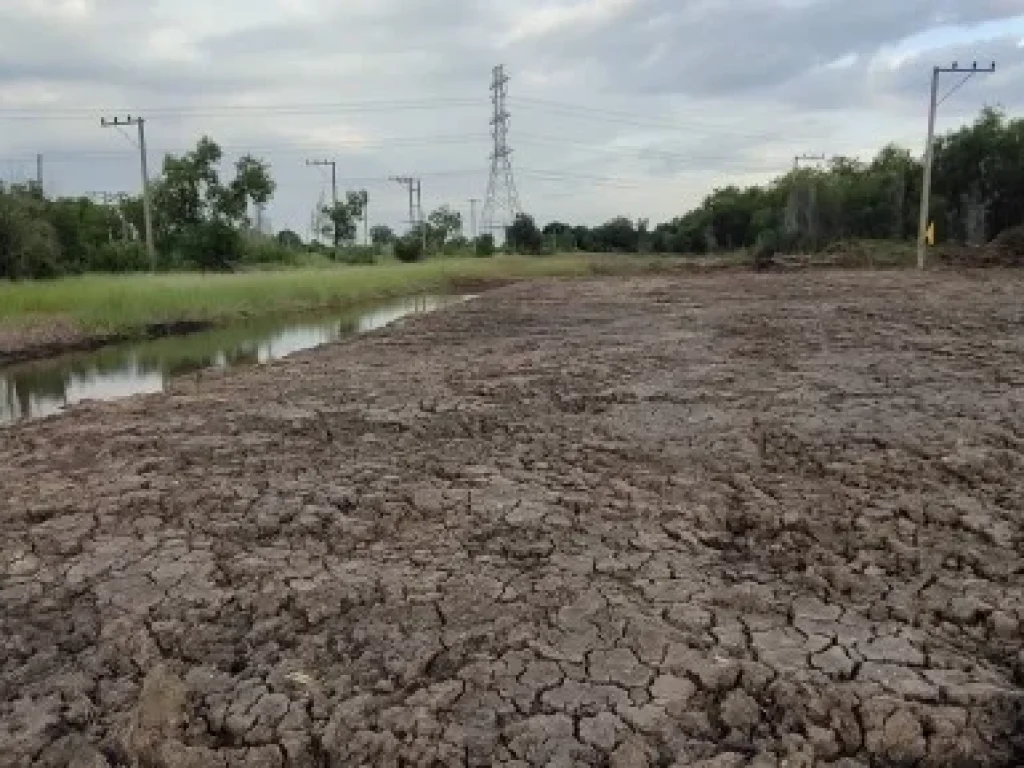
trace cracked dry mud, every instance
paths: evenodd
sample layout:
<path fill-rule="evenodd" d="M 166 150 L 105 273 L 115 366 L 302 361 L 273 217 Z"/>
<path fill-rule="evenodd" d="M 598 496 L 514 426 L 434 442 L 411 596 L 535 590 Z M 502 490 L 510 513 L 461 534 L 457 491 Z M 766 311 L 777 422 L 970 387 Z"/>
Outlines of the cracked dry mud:
<path fill-rule="evenodd" d="M 209 768 L 309 766 L 836 766 L 1022 765 L 1024 420 L 1024 276 L 994 272 L 971 275 L 868 274 L 730 275 L 520 285 L 392 328 L 260 368 L 179 381 L 170 394 L 83 408 L 65 417 L 0 432 L 0 764 L 22 766 Z"/>

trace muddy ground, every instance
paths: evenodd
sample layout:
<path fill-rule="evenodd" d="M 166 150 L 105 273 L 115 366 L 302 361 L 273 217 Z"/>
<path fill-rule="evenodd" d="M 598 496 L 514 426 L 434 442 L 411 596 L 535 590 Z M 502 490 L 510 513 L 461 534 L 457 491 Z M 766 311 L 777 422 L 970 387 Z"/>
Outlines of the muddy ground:
<path fill-rule="evenodd" d="M 1007 766 L 1024 764 L 1024 560 L 1024 275 L 1006 272 L 929 275 L 861 272 L 624 279 L 510 286 L 478 300 L 258 369 L 180 380 L 172 393 L 77 409 L 70 416 L 0 431 L 0 765 L 103 767 L 462 766 Z"/>

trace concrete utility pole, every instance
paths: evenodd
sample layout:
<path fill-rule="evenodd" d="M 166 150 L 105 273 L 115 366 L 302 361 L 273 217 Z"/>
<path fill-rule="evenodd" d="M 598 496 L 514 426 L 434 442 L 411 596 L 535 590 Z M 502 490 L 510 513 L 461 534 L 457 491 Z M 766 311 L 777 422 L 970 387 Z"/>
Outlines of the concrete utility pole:
<path fill-rule="evenodd" d="M 331 167 L 332 198 L 332 212 L 338 205 L 337 162 L 334 160 L 312 160 L 306 159 L 306 166 L 325 167 Z M 340 242 L 340 233 L 332 217 L 334 249 L 338 249 Z"/>
<path fill-rule="evenodd" d="M 477 214 L 476 216 L 477 205 L 481 200 L 478 198 L 470 198 L 469 200 L 471 207 L 471 229 L 472 237 L 475 242 L 478 237 L 477 226 Z"/>
<path fill-rule="evenodd" d="M 408 190 L 409 200 L 409 219 L 410 229 L 414 228 L 416 223 L 415 206 L 415 189 L 418 181 L 416 178 L 408 176 L 393 176 L 389 179 L 396 183 L 406 186 Z"/>
<path fill-rule="evenodd" d="M 107 127 L 138 126 L 139 146 L 141 158 L 141 170 L 143 190 L 143 201 L 146 244 L 152 272 L 157 270 L 157 258 L 154 240 L 147 151 L 146 149 L 145 118 L 140 117 L 136 118 L 129 116 L 124 119 L 116 117 L 111 120 L 101 117 L 101 127 Z"/>
<path fill-rule="evenodd" d="M 364 245 L 369 246 L 370 244 L 368 218 L 368 202 L 369 200 L 368 191 L 364 189 L 360 193 L 360 197 L 363 210 L 364 238 Z"/>
<path fill-rule="evenodd" d="M 409 215 L 410 229 L 414 230 L 418 223 L 420 225 L 422 245 L 425 253 L 426 247 L 426 230 L 422 206 L 422 184 L 420 178 L 408 176 L 391 176 L 391 181 L 404 185 L 408 188 L 409 200 Z"/>
<path fill-rule="evenodd" d="M 44 156 L 40 152 L 36 157 L 36 182 L 38 193 L 42 198 L 44 192 Z"/>
<path fill-rule="evenodd" d="M 934 152 L 935 128 L 937 108 L 942 103 L 973 76 L 980 73 L 993 73 L 997 70 L 994 60 L 989 67 L 979 68 L 977 62 L 972 62 L 971 68 L 961 67 L 954 61 L 952 67 L 934 67 L 932 76 L 927 136 L 923 167 L 923 178 L 917 250 L 917 265 L 919 270 L 924 270 L 929 227 L 931 187 Z M 942 73 L 965 73 L 965 77 L 941 99 L 938 98 L 938 90 Z"/>
<path fill-rule="evenodd" d="M 419 220 L 422 246 L 425 255 L 427 246 L 427 231 L 422 203 L 422 184 L 421 179 L 416 178 L 416 190 L 417 208 Z"/>

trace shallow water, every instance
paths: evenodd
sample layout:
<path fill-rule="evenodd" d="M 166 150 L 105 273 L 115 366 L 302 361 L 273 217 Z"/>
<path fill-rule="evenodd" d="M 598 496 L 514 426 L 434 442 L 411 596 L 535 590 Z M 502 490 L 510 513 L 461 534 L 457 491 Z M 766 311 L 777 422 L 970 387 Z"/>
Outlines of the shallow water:
<path fill-rule="evenodd" d="M 418 296 L 369 306 L 356 310 L 242 322 L 207 332 L 135 342 L 107 347 L 91 352 L 70 354 L 0 369 L 0 425 L 53 415 L 76 403 L 86 400 L 113 400 L 137 394 L 162 392 L 173 377 L 208 368 L 221 368 L 259 364 L 341 339 L 345 336 L 377 329 L 408 315 L 430 311 L 465 298 L 450 296 Z"/>

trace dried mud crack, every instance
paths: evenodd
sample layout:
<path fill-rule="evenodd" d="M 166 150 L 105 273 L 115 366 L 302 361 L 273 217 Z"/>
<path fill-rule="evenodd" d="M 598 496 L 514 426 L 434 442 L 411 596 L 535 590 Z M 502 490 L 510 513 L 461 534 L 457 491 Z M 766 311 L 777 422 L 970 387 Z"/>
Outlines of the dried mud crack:
<path fill-rule="evenodd" d="M 178 381 L 172 393 L 76 410 L 68 416 L 0 431 L 0 766 L 203 768 L 314 766 L 836 766 L 1007 766 L 1024 764 L 1024 558 L 1024 277 L 1006 271 L 965 275 L 868 274 L 730 275 L 515 285 L 460 306 L 262 368 Z"/>

